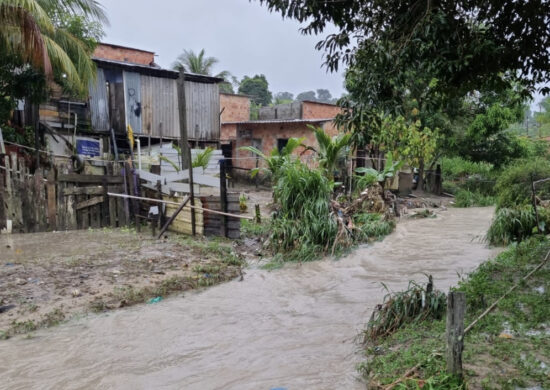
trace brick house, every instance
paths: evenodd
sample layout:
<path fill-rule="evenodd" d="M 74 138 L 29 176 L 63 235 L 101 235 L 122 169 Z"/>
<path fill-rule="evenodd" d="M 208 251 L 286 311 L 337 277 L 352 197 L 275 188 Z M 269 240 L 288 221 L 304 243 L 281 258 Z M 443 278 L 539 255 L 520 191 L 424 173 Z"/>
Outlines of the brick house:
<path fill-rule="evenodd" d="M 258 120 L 250 120 L 250 101 L 247 96 L 239 95 L 220 94 L 221 122 L 221 132 L 220 140 L 225 157 L 230 158 L 231 164 L 233 168 L 250 169 L 256 167 L 257 162 L 252 153 L 238 149 L 244 146 L 253 146 L 261 150 L 264 154 L 269 154 L 273 148 L 283 148 L 290 137 L 305 138 L 304 145 L 316 148 L 316 142 L 313 132 L 307 125 L 321 127 L 333 137 L 339 132 L 333 122 L 334 117 L 341 111 L 340 107 L 331 104 L 309 101 L 297 102 L 260 108 Z M 295 153 L 307 159 L 313 152 L 300 148 Z M 234 172 L 236 176 L 243 172 Z"/>

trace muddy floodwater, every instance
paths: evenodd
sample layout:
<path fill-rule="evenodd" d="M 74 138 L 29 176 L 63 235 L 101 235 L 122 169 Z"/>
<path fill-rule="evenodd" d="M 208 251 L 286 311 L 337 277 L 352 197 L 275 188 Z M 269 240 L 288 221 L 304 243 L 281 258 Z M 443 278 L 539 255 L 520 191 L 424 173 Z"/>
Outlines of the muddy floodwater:
<path fill-rule="evenodd" d="M 432 274 L 437 288 L 445 290 L 459 279 L 457 273 L 467 273 L 496 253 L 480 241 L 490 223 L 493 208 L 471 208 L 442 210 L 436 218 L 401 221 L 394 233 L 381 242 L 359 248 L 345 258 L 292 265 L 272 272 L 259 269 L 247 269 L 243 281 L 238 280 L 152 304 L 76 319 L 57 327 L 36 332 L 32 339 L 16 338 L 0 342 L 0 388 L 14 389 L 270 389 L 279 387 L 289 389 L 361 389 L 366 386 L 357 379 L 355 365 L 364 358 L 355 339 L 375 306 L 384 296 L 381 281 L 393 289 L 404 288 L 410 279 L 425 282 L 424 273 Z"/>

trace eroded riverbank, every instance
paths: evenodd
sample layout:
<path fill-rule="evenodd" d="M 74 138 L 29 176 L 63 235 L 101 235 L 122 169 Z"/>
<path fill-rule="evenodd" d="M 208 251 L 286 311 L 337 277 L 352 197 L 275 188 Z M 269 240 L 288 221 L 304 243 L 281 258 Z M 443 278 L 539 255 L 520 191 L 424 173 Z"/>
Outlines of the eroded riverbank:
<path fill-rule="evenodd" d="M 111 388 L 145 389 L 149 388 L 224 389 L 252 389 L 280 387 L 291 389 L 365 388 L 356 378 L 355 365 L 362 357 L 355 339 L 375 304 L 379 303 L 385 293 L 380 286 L 382 281 L 395 290 L 404 287 L 410 279 L 423 279 L 426 272 L 433 275 L 437 288 L 445 290 L 458 280 L 457 273 L 468 272 L 496 253 L 480 241 L 490 222 L 493 208 L 450 209 L 433 218 L 404 221 L 398 224 L 396 231 L 382 242 L 358 249 L 348 256 L 337 261 L 330 260 L 290 265 L 276 271 L 248 270 L 242 282 L 237 280 L 196 293 L 163 301 L 155 305 L 140 306 L 76 320 L 52 330 L 38 331 L 33 339 L 13 339 L 2 343 L 3 352 L 0 356 L 0 373 L 5 387 L 10 389 L 45 388 Z"/>

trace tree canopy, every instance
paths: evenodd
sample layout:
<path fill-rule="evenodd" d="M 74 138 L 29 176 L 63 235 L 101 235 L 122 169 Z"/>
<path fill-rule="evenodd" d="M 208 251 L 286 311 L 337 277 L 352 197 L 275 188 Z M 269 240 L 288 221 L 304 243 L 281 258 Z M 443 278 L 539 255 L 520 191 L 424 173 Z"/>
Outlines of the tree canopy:
<path fill-rule="evenodd" d="M 526 93 L 533 93 L 537 84 L 550 81 L 550 57 L 547 50 L 550 45 L 550 0 L 515 1 L 487 0 L 432 1 L 426 0 L 370 0 L 362 1 L 350 0 L 328 1 L 304 0 L 258 0 L 271 10 L 306 24 L 302 30 L 305 34 L 320 33 L 330 24 L 334 24 L 339 31 L 318 43 L 317 47 L 326 51 L 325 61 L 329 69 L 335 70 L 342 61 L 347 65 L 355 65 L 358 51 L 369 52 L 377 57 L 384 56 L 388 66 L 385 73 L 394 76 L 406 70 L 419 67 L 437 79 L 442 87 L 460 92 L 478 89 L 482 85 L 496 87 L 510 80 L 521 81 Z M 353 39 L 358 42 L 355 48 L 349 47 Z M 543 87 L 542 92 L 549 92 L 549 87 Z"/>
<path fill-rule="evenodd" d="M 242 94 L 249 95 L 254 103 L 262 106 L 266 106 L 270 104 L 272 100 L 272 94 L 269 90 L 269 84 L 264 74 L 260 74 L 253 77 L 245 76 L 241 82 L 239 86 L 238 92 Z"/>
<path fill-rule="evenodd" d="M 329 70 L 336 70 L 341 65 L 346 66 L 346 87 L 350 94 L 339 101 L 344 113 L 338 117 L 339 124 L 353 133 L 353 142 L 361 147 L 370 143 L 394 137 L 395 128 L 416 133 L 415 139 L 424 140 L 423 134 L 443 135 L 440 147 L 468 152 L 474 159 L 494 158 L 503 152 L 503 160 L 516 154 L 515 141 L 504 129 L 513 120 L 522 120 L 516 114 L 526 98 L 538 90 L 543 93 L 550 93 L 550 87 L 537 87 L 550 81 L 550 0 L 513 1 L 476 0 L 441 1 L 419 0 L 349 0 L 329 1 L 301 0 L 258 0 L 271 10 L 303 23 L 302 33 L 319 34 L 332 24 L 338 30 L 318 43 L 317 48 L 325 52 L 325 64 Z M 430 155 L 434 145 L 428 143 L 429 148 L 414 155 Z"/>

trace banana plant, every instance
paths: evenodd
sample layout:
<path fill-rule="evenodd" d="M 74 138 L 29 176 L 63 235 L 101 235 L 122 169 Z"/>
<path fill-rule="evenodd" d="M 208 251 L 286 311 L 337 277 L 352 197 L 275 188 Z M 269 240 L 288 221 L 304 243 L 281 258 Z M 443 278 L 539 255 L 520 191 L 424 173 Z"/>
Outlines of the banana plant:
<path fill-rule="evenodd" d="M 320 168 L 324 169 L 327 177 L 330 181 L 334 179 L 334 174 L 339 164 L 341 164 L 343 160 L 350 151 L 351 134 L 342 134 L 332 137 L 321 128 L 308 125 L 309 128 L 313 130 L 318 144 L 318 150 L 313 149 L 317 154 Z"/>
<path fill-rule="evenodd" d="M 402 161 L 395 161 L 394 163 L 392 156 L 388 153 L 385 165 L 383 171 L 377 171 L 376 169 L 363 167 L 356 168 L 355 172 L 363 175 L 358 178 L 358 187 L 364 188 L 376 182 L 378 182 L 383 189 L 387 179 L 395 177 L 395 175 L 403 165 L 405 163 Z"/>

